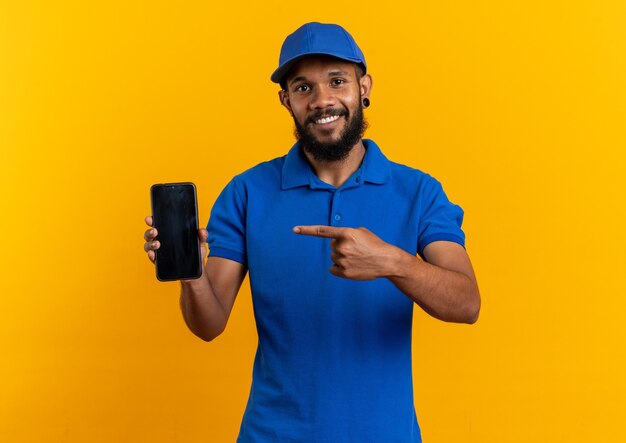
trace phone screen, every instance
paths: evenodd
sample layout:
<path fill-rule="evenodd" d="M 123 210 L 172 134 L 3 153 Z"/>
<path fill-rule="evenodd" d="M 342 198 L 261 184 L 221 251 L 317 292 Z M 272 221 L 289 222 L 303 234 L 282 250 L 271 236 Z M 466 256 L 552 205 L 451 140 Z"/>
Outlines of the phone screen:
<path fill-rule="evenodd" d="M 159 184 L 151 186 L 151 196 L 153 225 L 157 230 L 157 239 L 160 243 L 160 247 L 155 252 L 156 259 L 155 261 L 157 278 L 162 281 L 180 280 L 200 278 L 202 272 L 202 264 L 198 234 L 198 219 L 196 189 L 194 183 L 171 183 L 167 184 Z"/>

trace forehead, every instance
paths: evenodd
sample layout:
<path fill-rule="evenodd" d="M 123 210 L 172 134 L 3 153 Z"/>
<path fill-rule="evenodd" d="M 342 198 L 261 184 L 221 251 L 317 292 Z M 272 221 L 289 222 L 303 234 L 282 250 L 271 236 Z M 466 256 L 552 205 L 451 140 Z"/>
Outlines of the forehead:
<path fill-rule="evenodd" d="M 332 57 L 320 55 L 321 56 L 313 56 L 305 58 L 297 62 L 289 71 L 285 78 L 288 83 L 297 78 L 303 78 L 308 79 L 316 77 L 326 77 L 340 72 L 347 76 L 352 76 L 356 77 L 356 64 Z"/>

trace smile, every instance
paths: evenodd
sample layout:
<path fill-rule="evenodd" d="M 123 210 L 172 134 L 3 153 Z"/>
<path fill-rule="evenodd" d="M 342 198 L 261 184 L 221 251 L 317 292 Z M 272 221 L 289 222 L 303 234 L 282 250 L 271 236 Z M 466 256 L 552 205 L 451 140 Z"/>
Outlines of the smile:
<path fill-rule="evenodd" d="M 331 116 L 323 118 L 316 120 L 315 121 L 316 124 L 327 124 L 337 120 L 340 116 L 338 115 L 334 115 L 336 116 Z"/>

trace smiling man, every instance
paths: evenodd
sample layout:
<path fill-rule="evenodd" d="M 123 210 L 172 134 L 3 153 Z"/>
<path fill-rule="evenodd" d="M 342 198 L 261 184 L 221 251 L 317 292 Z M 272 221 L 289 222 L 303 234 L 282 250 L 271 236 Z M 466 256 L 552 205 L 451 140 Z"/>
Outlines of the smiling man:
<path fill-rule="evenodd" d="M 361 138 L 366 128 L 362 110 L 362 100 L 367 100 L 371 86 L 371 79 L 369 75 L 363 77 L 363 67 L 352 63 L 342 62 L 337 58 L 320 56 L 313 58 L 305 58 L 294 68 L 288 82 L 281 80 L 282 89 L 279 93 L 281 101 L 293 115 L 296 136 L 307 153 L 313 156 L 316 161 L 344 161 L 355 146 L 362 147 Z M 328 87 L 328 91 L 318 89 L 314 91 L 311 85 L 314 81 Z M 315 103 L 310 103 L 312 95 Z M 320 78 L 312 78 L 315 74 Z"/>
<path fill-rule="evenodd" d="M 293 117 L 297 141 L 287 155 L 259 165 L 235 177 L 223 190 L 212 210 L 208 227 L 199 231 L 205 255 L 207 237 L 210 251 L 201 279 L 182 282 L 181 308 L 188 327 L 207 342 L 223 332 L 245 274 L 249 274 L 259 340 L 250 395 L 240 429 L 239 442 L 398 442 L 413 443 L 422 441 L 413 403 L 411 344 L 412 315 L 415 304 L 437 319 L 454 322 L 475 323 L 480 309 L 480 296 L 470 260 L 464 248 L 463 211 L 448 200 L 439 182 L 421 171 L 389 161 L 373 141 L 362 138 L 366 127 L 362 109 L 369 106 L 372 83 L 363 54 L 350 34 L 338 25 L 307 23 L 286 38 L 281 50 L 279 65 L 270 78 L 281 86 L 279 100 Z M 159 244 L 155 228 L 146 230 L 144 247 L 152 261 Z"/>

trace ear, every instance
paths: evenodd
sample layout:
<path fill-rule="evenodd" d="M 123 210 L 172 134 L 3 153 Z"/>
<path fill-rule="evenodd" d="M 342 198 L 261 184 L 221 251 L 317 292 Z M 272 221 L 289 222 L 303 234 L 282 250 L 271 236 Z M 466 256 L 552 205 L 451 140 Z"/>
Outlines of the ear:
<path fill-rule="evenodd" d="M 369 98 L 371 91 L 373 83 L 373 80 L 370 74 L 366 74 L 361 77 L 360 82 L 360 87 L 361 97 L 364 98 Z"/>
<path fill-rule="evenodd" d="M 281 104 L 287 109 L 289 113 L 293 116 L 288 92 L 284 90 L 280 90 L 278 93 Z"/>

